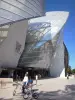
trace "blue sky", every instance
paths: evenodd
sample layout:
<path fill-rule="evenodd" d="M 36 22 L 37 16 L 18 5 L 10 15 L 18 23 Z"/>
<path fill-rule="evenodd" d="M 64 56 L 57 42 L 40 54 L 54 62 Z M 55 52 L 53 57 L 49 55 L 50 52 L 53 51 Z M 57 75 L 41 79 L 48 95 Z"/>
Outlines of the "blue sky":
<path fill-rule="evenodd" d="M 69 11 L 70 14 L 67 22 L 64 28 L 64 41 L 68 50 L 70 58 L 69 62 L 69 66 L 70 64 L 72 68 L 75 68 L 75 0 L 45 0 L 45 11 Z"/>

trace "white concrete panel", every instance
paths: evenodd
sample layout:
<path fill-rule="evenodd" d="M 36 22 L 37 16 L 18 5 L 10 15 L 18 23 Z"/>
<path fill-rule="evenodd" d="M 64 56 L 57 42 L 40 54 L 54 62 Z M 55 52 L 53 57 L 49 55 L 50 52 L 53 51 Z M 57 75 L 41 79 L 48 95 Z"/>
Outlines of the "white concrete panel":
<path fill-rule="evenodd" d="M 27 21 L 23 21 L 15 23 L 11 25 L 10 26 L 8 32 L 8 36 L 7 37 L 2 44 L 1 46 L 0 44 L 0 65 L 3 67 L 16 67 L 18 63 L 18 61 L 20 57 L 20 56 L 22 53 L 24 48 L 26 35 L 28 26 L 28 21 L 26 20 Z"/>
<path fill-rule="evenodd" d="M 64 49 L 63 40 L 60 44 L 60 45 L 57 46 L 55 53 L 52 58 L 52 62 L 50 68 L 50 73 L 52 77 L 65 77 L 65 73 L 64 60 Z"/>

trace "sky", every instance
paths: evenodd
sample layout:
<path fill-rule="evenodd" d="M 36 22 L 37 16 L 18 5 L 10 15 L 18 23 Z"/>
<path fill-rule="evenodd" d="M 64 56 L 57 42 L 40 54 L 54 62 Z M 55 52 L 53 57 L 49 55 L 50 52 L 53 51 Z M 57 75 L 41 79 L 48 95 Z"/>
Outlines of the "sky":
<path fill-rule="evenodd" d="M 64 43 L 65 43 L 69 53 L 69 66 L 70 64 L 71 68 L 75 68 L 75 0 L 45 0 L 45 9 L 46 13 L 48 11 L 68 11 L 69 13 L 69 17 L 64 27 Z"/>

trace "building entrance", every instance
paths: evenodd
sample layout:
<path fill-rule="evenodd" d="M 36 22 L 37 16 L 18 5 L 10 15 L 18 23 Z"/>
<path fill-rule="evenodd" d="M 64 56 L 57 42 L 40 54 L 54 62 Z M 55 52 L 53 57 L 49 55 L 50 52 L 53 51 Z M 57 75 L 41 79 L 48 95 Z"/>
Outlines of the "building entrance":
<path fill-rule="evenodd" d="M 23 80 L 24 77 L 26 72 L 28 72 L 28 77 L 34 79 L 35 79 L 35 76 L 38 75 L 39 79 L 43 78 L 48 77 L 49 71 L 46 69 L 42 69 L 28 68 L 29 67 L 25 68 L 27 67 L 23 68 L 19 70 L 18 69 L 14 71 L 14 79 L 18 79 Z"/>

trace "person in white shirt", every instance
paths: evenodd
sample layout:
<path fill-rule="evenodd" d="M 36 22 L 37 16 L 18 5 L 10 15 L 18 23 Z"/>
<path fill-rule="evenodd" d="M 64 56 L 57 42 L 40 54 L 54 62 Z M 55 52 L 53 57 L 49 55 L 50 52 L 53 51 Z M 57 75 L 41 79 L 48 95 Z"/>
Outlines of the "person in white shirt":
<path fill-rule="evenodd" d="M 24 76 L 23 83 L 27 85 L 28 83 L 28 75 L 27 74 Z"/>
<path fill-rule="evenodd" d="M 27 85 L 28 85 L 28 72 L 26 72 L 26 73 L 23 80 L 23 84 L 22 89 L 24 94 L 24 86 Z"/>
<path fill-rule="evenodd" d="M 37 86 L 38 75 L 36 75 L 36 84 Z"/>

